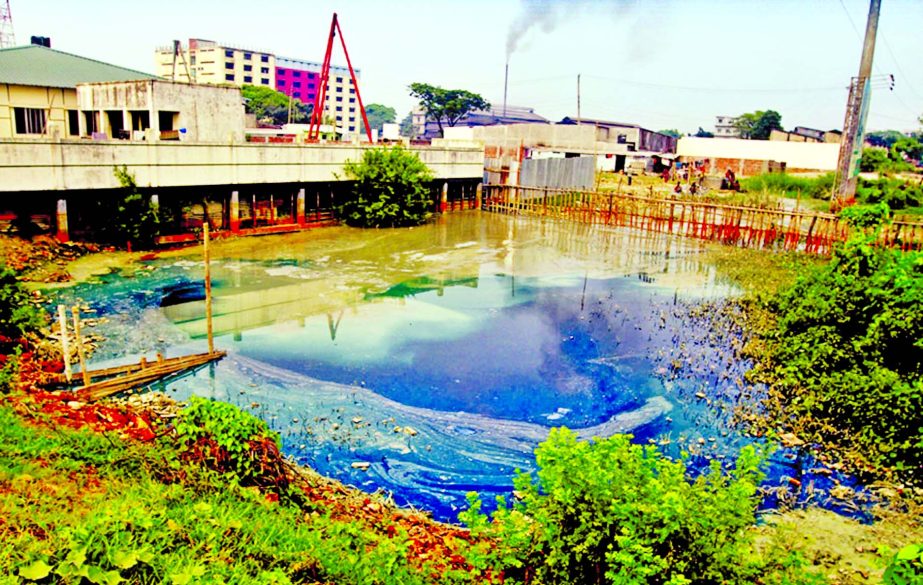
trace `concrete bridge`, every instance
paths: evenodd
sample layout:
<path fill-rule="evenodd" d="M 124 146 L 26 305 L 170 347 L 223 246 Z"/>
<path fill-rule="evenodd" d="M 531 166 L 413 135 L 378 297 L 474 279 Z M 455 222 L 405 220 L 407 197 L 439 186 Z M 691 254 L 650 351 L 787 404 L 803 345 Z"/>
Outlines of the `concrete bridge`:
<path fill-rule="evenodd" d="M 68 238 L 68 203 L 81 205 L 80 200 L 106 198 L 107 192 L 121 188 L 112 170 L 124 165 L 144 193 L 157 197 L 160 204 L 169 204 L 169 199 L 207 198 L 198 211 L 200 218 L 208 218 L 218 231 L 261 228 L 279 231 L 279 226 L 301 227 L 313 220 L 330 219 L 338 183 L 344 182 L 343 165 L 347 160 L 358 161 L 369 145 L 330 143 L 326 144 L 192 143 L 165 141 L 94 141 L 70 139 L 48 140 L 0 139 L 0 214 L 8 218 L 22 213 L 56 215 L 56 232 L 62 240 Z M 474 189 L 483 177 L 484 148 L 473 146 L 436 146 L 409 146 L 435 175 L 435 186 L 464 199 L 474 199 Z M 186 223 L 173 229 L 195 228 Z"/>

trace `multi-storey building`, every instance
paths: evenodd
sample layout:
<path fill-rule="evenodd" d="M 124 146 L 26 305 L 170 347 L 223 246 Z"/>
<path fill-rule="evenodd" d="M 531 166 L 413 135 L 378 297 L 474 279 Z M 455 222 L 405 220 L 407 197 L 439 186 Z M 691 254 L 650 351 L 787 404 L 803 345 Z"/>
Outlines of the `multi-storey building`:
<path fill-rule="evenodd" d="M 350 133 L 360 133 L 364 130 L 355 89 L 347 67 L 330 66 L 328 84 L 324 109 L 324 117 L 335 121 L 337 126 Z M 320 90 L 321 63 L 278 56 L 276 60 L 276 82 L 275 89 L 309 104 L 313 103 Z M 360 73 L 359 69 L 354 69 L 358 80 Z"/>
<path fill-rule="evenodd" d="M 155 50 L 156 74 L 172 80 L 208 84 L 231 84 L 239 86 L 247 84 L 270 87 L 308 104 L 312 104 L 320 90 L 321 63 L 279 56 L 269 52 L 238 48 L 202 39 L 189 39 L 188 44 L 180 47 L 177 53 L 173 47 L 161 47 Z M 356 90 L 347 67 L 331 66 L 323 118 L 333 120 L 344 132 L 359 133 L 364 130 L 359 110 Z M 354 69 L 357 79 L 360 70 Z"/>
<path fill-rule="evenodd" d="M 737 118 L 729 116 L 716 116 L 715 133 L 715 137 L 740 138 L 740 131 L 736 126 Z"/>
<path fill-rule="evenodd" d="M 156 74 L 171 80 L 210 84 L 228 84 L 239 85 L 249 84 L 274 88 L 276 84 L 276 70 L 275 56 L 271 53 L 222 45 L 213 41 L 198 39 L 189 39 L 188 44 L 180 47 L 174 60 L 174 47 L 161 47 L 155 50 Z"/>

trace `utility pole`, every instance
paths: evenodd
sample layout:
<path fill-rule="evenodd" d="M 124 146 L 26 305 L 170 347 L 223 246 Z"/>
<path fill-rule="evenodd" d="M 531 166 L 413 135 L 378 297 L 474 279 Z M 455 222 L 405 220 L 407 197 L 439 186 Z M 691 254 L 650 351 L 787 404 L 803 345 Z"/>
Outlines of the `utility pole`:
<path fill-rule="evenodd" d="M 579 126 L 581 122 L 581 105 L 580 84 L 580 80 L 581 76 L 579 73 L 577 76 L 577 125 Z"/>
<path fill-rule="evenodd" d="M 871 0 L 862 55 L 860 64 L 859 75 L 851 80 L 837 168 L 837 183 L 831 201 L 831 207 L 838 208 L 854 199 L 864 138 L 865 124 L 869 107 L 871 86 L 870 81 L 881 2 L 881 0 Z"/>

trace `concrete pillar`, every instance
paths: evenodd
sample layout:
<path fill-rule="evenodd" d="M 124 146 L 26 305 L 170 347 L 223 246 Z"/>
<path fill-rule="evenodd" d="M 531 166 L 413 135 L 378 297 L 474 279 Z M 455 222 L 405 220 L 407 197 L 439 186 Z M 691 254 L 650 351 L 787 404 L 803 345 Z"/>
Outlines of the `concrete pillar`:
<path fill-rule="evenodd" d="M 122 109 L 122 118 L 123 130 L 127 131 L 130 140 L 131 134 L 133 130 L 131 118 L 129 111 L 126 109 Z"/>
<path fill-rule="evenodd" d="M 78 109 L 78 135 L 82 137 L 88 135 L 87 131 L 86 118 L 84 111 Z"/>
<path fill-rule="evenodd" d="M 110 129 L 108 116 L 105 110 L 99 110 L 98 113 L 93 114 L 98 117 L 98 132 L 105 134 L 111 137 L 111 133 Z"/>
<path fill-rule="evenodd" d="M 482 194 L 483 184 L 479 182 L 476 187 L 476 197 L 475 195 L 476 203 L 476 209 L 480 210 L 482 206 Z"/>
<path fill-rule="evenodd" d="M 440 212 L 444 214 L 447 210 L 448 188 L 448 183 L 446 182 L 443 184 L 440 205 Z"/>
<path fill-rule="evenodd" d="M 232 233 L 239 233 L 240 226 L 239 213 L 239 192 L 235 190 L 231 194 L 229 214 L 229 226 Z"/>
<path fill-rule="evenodd" d="M 270 203 L 269 208 L 269 217 L 270 225 L 275 225 L 276 221 L 275 205 L 274 201 L 274 197 L 271 193 L 269 199 Z"/>
<path fill-rule="evenodd" d="M 57 202 L 57 212 L 56 214 L 57 224 L 56 236 L 59 242 L 68 242 L 69 240 L 67 210 L 66 199 L 59 199 Z"/>
<path fill-rule="evenodd" d="M 305 222 L 305 188 L 300 188 L 297 194 L 296 210 L 296 220 L 299 225 L 303 225 Z"/>

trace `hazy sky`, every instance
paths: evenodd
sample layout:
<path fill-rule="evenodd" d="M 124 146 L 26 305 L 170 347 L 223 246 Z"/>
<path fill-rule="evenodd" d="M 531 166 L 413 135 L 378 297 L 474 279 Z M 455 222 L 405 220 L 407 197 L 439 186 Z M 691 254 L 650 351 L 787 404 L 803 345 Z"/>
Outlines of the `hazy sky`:
<path fill-rule="evenodd" d="M 759 109 L 779 110 L 786 129 L 799 125 L 824 129 L 841 128 L 850 77 L 857 75 L 869 0 L 586 0 L 581 2 L 544 0 L 262 0 L 158 0 L 10 0 L 17 41 L 25 44 L 31 35 L 51 36 L 54 48 L 152 73 L 154 47 L 191 36 L 321 62 L 332 13 L 337 11 L 353 64 L 361 70 L 360 88 L 364 102 L 391 105 L 402 118 L 413 105 L 406 86 L 417 81 L 478 92 L 491 102 L 502 102 L 504 67 L 511 46 L 508 104 L 529 106 L 552 121 L 576 114 L 577 74 L 581 74 L 581 116 L 638 123 L 653 129 L 675 128 L 692 133 L 700 126 L 713 131 L 715 115 L 733 115 Z M 868 128 L 916 130 L 923 105 L 923 0 L 883 0 L 874 75 L 896 77 L 893 93 L 885 80 L 874 82 Z M 338 46 L 333 63 L 346 64 Z"/>

